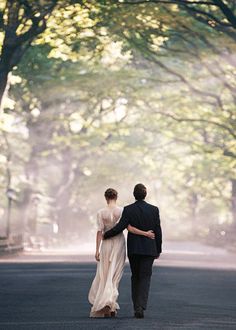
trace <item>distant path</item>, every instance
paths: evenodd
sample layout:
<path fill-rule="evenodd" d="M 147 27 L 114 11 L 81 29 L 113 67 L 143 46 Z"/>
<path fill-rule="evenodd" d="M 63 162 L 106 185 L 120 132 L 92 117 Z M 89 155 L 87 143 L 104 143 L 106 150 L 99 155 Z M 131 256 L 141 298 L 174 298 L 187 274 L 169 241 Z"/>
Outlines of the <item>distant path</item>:
<path fill-rule="evenodd" d="M 105 330 L 112 329 L 187 329 L 191 330 L 210 329 L 236 329 L 236 269 L 230 270 L 229 263 L 232 256 L 219 251 L 215 255 L 213 250 L 206 254 L 193 254 L 181 252 L 177 253 L 177 249 L 172 252 L 169 245 L 169 251 L 154 269 L 148 310 L 143 321 L 134 319 L 130 297 L 130 268 L 126 266 L 120 289 L 119 301 L 121 309 L 117 319 L 88 319 L 89 305 L 87 301 L 87 295 L 95 270 L 95 262 L 77 262 L 86 258 L 67 254 L 56 255 L 55 252 L 45 256 L 35 254 L 34 256 L 24 255 L 13 260 L 1 260 L 0 265 L 0 330 L 46 330 L 101 329 Z M 226 267 L 216 267 L 212 267 L 211 262 L 212 257 L 216 266 L 215 257 L 227 258 Z M 178 267 L 174 266 L 174 262 L 179 265 Z M 201 261 L 204 267 L 200 268 Z M 207 261 L 210 267 L 207 269 Z M 188 263 L 192 265 L 185 267 Z M 192 267 L 195 263 L 196 267 Z"/>
<path fill-rule="evenodd" d="M 221 269 L 236 270 L 236 253 L 230 253 L 221 248 L 217 248 L 193 242 L 166 242 L 163 247 L 163 254 L 157 264 L 161 266 L 188 267 L 214 269 Z M 94 242 L 80 246 L 73 246 L 73 248 L 65 250 L 59 250 L 35 251 L 20 253 L 18 255 L 8 256 L 0 256 L 0 263 L 10 263 L 14 262 L 17 263 L 46 262 L 94 262 L 93 248 Z"/>

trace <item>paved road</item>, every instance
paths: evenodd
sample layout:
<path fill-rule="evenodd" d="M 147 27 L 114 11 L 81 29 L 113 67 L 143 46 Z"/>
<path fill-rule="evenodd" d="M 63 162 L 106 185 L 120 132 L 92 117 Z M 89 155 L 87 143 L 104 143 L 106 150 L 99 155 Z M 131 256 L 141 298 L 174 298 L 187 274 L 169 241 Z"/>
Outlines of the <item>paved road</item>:
<path fill-rule="evenodd" d="M 145 315 L 145 319 L 139 320 L 133 318 L 130 296 L 130 272 L 127 265 L 120 286 L 120 294 L 119 301 L 121 309 L 117 319 L 88 319 L 89 305 L 87 301 L 87 295 L 96 267 L 95 263 L 89 262 L 77 262 L 73 260 L 61 262 L 37 262 L 37 258 L 32 262 L 0 262 L 0 330 L 44 330 L 105 329 L 198 329 L 236 329 L 236 269 L 211 269 L 196 267 L 168 267 L 160 264 L 154 267 L 150 297 L 148 310 Z"/>

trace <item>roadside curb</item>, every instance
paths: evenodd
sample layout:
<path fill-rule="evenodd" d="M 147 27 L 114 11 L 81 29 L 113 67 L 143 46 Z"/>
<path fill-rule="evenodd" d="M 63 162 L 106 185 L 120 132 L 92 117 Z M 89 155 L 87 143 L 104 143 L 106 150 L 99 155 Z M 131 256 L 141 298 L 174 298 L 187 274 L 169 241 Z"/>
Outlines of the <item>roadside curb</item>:
<path fill-rule="evenodd" d="M 8 239 L 4 237 L 1 237 L 0 240 L 0 257 L 3 256 L 17 253 L 18 252 L 23 251 L 23 245 L 21 244 L 9 244 Z"/>

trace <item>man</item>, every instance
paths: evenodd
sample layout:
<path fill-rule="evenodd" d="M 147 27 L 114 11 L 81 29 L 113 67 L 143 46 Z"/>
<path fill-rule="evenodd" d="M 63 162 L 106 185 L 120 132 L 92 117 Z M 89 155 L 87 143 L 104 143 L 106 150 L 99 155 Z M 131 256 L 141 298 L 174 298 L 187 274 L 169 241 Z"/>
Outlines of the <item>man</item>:
<path fill-rule="evenodd" d="M 132 297 L 135 315 L 136 318 L 144 318 L 144 311 L 147 305 L 150 283 L 152 272 L 152 266 L 155 258 L 159 258 L 159 256 L 162 251 L 162 233 L 160 224 L 159 211 L 157 207 L 145 202 L 145 198 L 147 194 L 147 188 L 142 184 L 138 184 L 134 187 L 134 191 L 133 193 L 136 200 L 133 204 L 126 206 L 123 211 L 122 216 L 118 224 L 108 231 L 104 233 L 104 239 L 107 239 L 116 235 L 123 231 L 129 224 L 140 229 L 145 231 L 149 230 L 153 230 L 155 234 L 155 241 L 144 236 L 136 235 L 129 232 L 127 242 L 128 256 L 132 275 L 131 279 Z"/>

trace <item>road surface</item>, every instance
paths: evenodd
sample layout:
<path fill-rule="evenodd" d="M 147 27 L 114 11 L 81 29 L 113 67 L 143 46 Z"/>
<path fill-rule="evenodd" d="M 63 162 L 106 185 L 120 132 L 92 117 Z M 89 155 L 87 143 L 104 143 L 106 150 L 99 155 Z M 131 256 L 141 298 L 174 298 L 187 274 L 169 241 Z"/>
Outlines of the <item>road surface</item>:
<path fill-rule="evenodd" d="M 6 257 L 0 259 L 0 330 L 38 330 L 109 329 L 196 329 L 236 329 L 236 268 L 233 260 L 234 256 L 217 250 L 215 254 L 203 248 L 203 253 L 199 250 L 195 253 L 183 253 L 184 249 L 175 255 L 170 246 L 169 253 L 163 254 L 163 258 L 154 265 L 148 310 L 145 314 L 145 319 L 133 319 L 133 314 L 130 295 L 130 271 L 127 264 L 120 285 L 120 292 L 119 301 L 121 309 L 116 319 L 92 319 L 88 317 L 90 307 L 86 297 L 95 273 L 95 264 L 90 257 L 58 253 L 44 254 L 40 253 L 26 254 L 12 258 Z M 217 264 L 217 255 L 221 262 Z"/>

